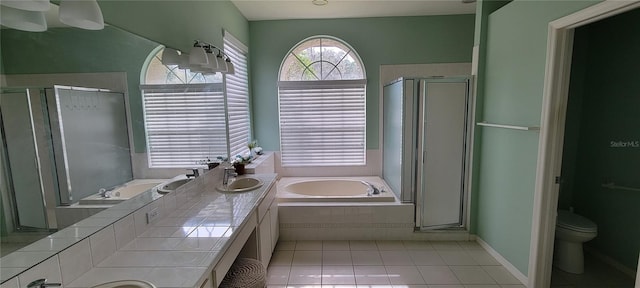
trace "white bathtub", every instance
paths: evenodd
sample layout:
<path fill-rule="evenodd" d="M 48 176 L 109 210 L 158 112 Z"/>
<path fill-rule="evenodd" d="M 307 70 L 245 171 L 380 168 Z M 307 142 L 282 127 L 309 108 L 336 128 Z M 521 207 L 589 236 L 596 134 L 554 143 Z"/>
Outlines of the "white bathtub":
<path fill-rule="evenodd" d="M 279 202 L 396 202 L 395 197 L 391 190 L 381 178 L 377 177 L 283 177 L 278 181 L 277 194 Z M 371 191 L 370 187 L 367 183 L 376 187 L 382 193 L 374 195 L 370 193 Z"/>
<path fill-rule="evenodd" d="M 79 202 L 80 205 L 111 205 L 119 203 L 134 197 L 139 194 L 151 189 L 167 181 L 166 179 L 137 179 L 126 183 L 122 186 L 115 189 L 109 192 L 111 196 L 108 198 L 103 198 L 97 193 L 82 199 Z"/>

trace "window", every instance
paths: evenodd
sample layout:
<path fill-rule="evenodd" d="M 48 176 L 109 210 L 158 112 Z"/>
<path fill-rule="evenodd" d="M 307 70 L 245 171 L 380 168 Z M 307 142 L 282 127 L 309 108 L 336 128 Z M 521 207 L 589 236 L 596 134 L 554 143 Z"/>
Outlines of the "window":
<path fill-rule="evenodd" d="M 353 49 L 341 40 L 325 36 L 318 36 L 302 41 L 287 54 L 281 66 L 278 86 L 279 94 L 281 161 L 283 166 L 341 166 L 366 164 L 366 112 L 366 80 L 364 68 L 358 55 Z"/>
<path fill-rule="evenodd" d="M 246 55 L 248 51 L 247 47 L 231 35 L 225 31 L 224 40 L 224 50 L 233 61 L 235 71 L 234 75 L 225 75 L 225 82 L 227 101 L 227 108 L 229 128 L 229 142 L 230 156 L 240 155 L 249 152 L 248 145 L 250 138 L 249 88 L 248 81 L 247 56 Z"/>
<path fill-rule="evenodd" d="M 143 76 L 142 92 L 149 168 L 174 168 L 191 167 L 201 160 L 214 159 L 219 156 L 228 157 L 230 153 L 240 154 L 248 151 L 247 144 L 249 137 L 249 117 L 246 49 L 240 42 L 225 34 L 225 51 L 231 58 L 236 70 L 234 75 L 217 73 L 212 75 L 191 72 L 187 69 L 181 69 L 176 65 L 162 65 L 161 58 L 163 49 L 159 49 L 149 61 Z M 233 46 L 234 41 L 241 44 Z"/>

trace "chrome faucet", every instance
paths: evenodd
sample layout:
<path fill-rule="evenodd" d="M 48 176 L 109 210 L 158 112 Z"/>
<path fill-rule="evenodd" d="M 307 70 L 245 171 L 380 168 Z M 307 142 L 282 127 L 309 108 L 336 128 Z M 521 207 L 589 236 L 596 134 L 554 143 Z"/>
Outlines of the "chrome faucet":
<path fill-rule="evenodd" d="M 223 177 L 223 186 L 225 186 L 226 187 L 229 183 L 229 178 L 238 176 L 239 175 L 235 172 L 235 168 L 232 166 L 230 167 L 225 167 Z"/>
<path fill-rule="evenodd" d="M 37 288 L 54 287 L 61 286 L 61 283 L 46 283 L 47 279 L 41 278 L 43 279 L 38 279 L 32 282 L 27 285 L 28 288 Z"/>
<path fill-rule="evenodd" d="M 199 169 L 197 168 L 192 168 L 190 169 L 186 169 L 188 170 L 192 170 L 192 174 L 186 174 L 185 176 L 188 178 L 192 177 L 196 178 L 199 177 Z"/>
<path fill-rule="evenodd" d="M 367 191 L 367 196 L 377 195 L 380 194 L 380 190 L 372 184 L 368 182 L 364 181 L 362 181 L 360 182 L 369 187 L 369 188 Z"/>

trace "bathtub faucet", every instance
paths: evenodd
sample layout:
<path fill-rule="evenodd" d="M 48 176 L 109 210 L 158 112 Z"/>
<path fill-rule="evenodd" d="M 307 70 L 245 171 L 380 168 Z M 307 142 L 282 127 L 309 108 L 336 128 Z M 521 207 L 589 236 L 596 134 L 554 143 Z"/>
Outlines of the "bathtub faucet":
<path fill-rule="evenodd" d="M 225 167 L 223 177 L 223 186 L 226 187 L 229 183 L 229 178 L 238 176 L 239 175 L 235 172 L 235 168 L 233 166 L 231 167 Z"/>
<path fill-rule="evenodd" d="M 376 195 L 380 194 L 380 190 L 377 188 L 372 184 L 368 182 L 364 181 L 362 181 L 363 184 L 369 187 L 367 195 L 369 196 Z"/>

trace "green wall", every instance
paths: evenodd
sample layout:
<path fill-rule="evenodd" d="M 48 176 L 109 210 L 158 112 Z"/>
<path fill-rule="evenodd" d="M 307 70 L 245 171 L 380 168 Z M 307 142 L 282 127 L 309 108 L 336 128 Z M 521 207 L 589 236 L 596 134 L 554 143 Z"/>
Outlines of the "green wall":
<path fill-rule="evenodd" d="M 229 0 L 187 1 L 168 0 L 142 1 L 126 1 L 100 0 L 99 2 L 106 22 L 130 32 L 137 34 L 167 46 L 179 49 L 188 52 L 196 39 L 210 43 L 219 47 L 223 46 L 222 28 L 227 30 L 245 44 L 249 46 L 249 25 L 246 19 Z"/>
<path fill-rule="evenodd" d="M 523 1 L 512 1 L 489 16 L 487 30 L 487 49 L 485 57 L 486 65 L 480 73 L 484 73 L 483 104 L 481 112 L 484 121 L 495 123 L 528 126 L 539 126 L 541 110 L 546 53 L 548 23 L 554 20 L 591 5 L 596 2 L 578 1 Z M 477 235 L 485 241 L 524 274 L 528 273 L 533 204 L 538 149 L 539 133 L 530 131 L 521 131 L 485 127 L 479 140 L 479 148 L 476 152 L 475 159 L 480 161 L 476 179 L 474 179 L 477 205 L 476 217 Z"/>
<path fill-rule="evenodd" d="M 474 28 L 474 15 L 456 15 L 452 16 L 397 17 L 347 19 L 311 20 L 251 21 L 250 26 L 252 95 L 254 134 L 266 150 L 279 150 L 278 105 L 277 81 L 280 65 L 287 52 L 303 39 L 316 35 L 330 35 L 344 40 L 356 50 L 364 63 L 367 75 L 367 149 L 375 149 L 379 148 L 379 73 L 380 65 L 387 64 L 456 63 L 471 62 Z"/>
<path fill-rule="evenodd" d="M 107 26 L 104 30 L 92 31 L 73 28 L 50 28 L 47 32 L 36 33 L 7 29 L 2 29 L 2 60 L 5 74 L 75 73 L 104 72 L 126 72 L 129 91 L 132 124 L 135 142 L 135 151 L 144 152 L 145 148 L 141 93 L 139 88 L 140 82 L 140 71 L 147 56 L 158 44 L 154 42 L 113 27 Z"/>
<path fill-rule="evenodd" d="M 633 142 L 640 146 L 640 83 L 637 76 L 637 69 L 640 65 L 640 10 L 631 11 L 576 30 L 574 52 L 567 125 L 568 133 L 574 141 L 565 141 L 562 172 L 564 180 L 560 208 L 575 207 L 575 212 L 592 220 L 598 225 L 598 236 L 586 244 L 632 269 L 637 269 L 640 240 L 640 192 L 602 188 L 601 184 L 611 180 L 620 186 L 640 187 L 640 147 L 612 147 L 611 142 Z M 574 176 L 565 178 L 565 173 Z"/>

